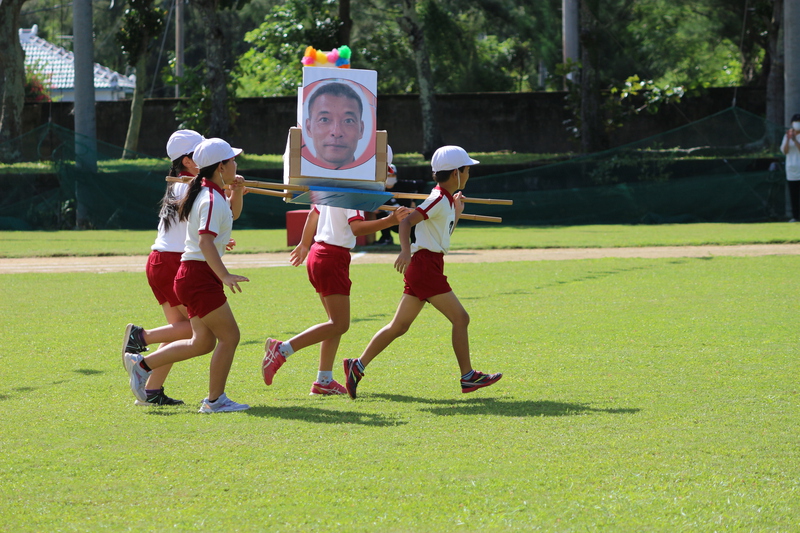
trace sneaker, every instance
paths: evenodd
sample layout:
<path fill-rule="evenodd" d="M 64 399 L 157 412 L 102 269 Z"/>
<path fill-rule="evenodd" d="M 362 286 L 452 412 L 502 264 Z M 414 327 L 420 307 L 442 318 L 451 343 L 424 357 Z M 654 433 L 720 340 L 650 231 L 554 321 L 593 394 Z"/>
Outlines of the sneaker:
<path fill-rule="evenodd" d="M 262 362 L 262 373 L 264 381 L 267 385 L 271 385 L 275 374 L 280 367 L 286 362 L 286 358 L 279 352 L 280 341 L 274 339 L 268 338 L 265 344 L 265 355 Z"/>
<path fill-rule="evenodd" d="M 145 386 L 150 373 L 142 368 L 140 364 L 144 357 L 139 354 L 125 354 L 126 358 L 130 358 L 130 367 L 126 367 L 130 378 L 129 383 L 131 390 L 136 398 L 141 401 L 147 401 L 147 397 L 145 391 Z"/>
<path fill-rule="evenodd" d="M 336 381 L 334 380 L 327 384 L 323 385 L 318 382 L 314 382 L 311 387 L 310 395 L 342 395 L 347 394 L 347 389 Z"/>
<path fill-rule="evenodd" d="M 138 400 L 134 401 L 136 406 L 150 406 L 157 405 L 159 406 L 166 405 L 170 406 L 183 405 L 183 401 L 168 397 L 164 392 L 163 386 L 156 394 L 148 395 L 145 402 Z"/>
<path fill-rule="evenodd" d="M 359 370 L 357 363 L 357 359 L 344 359 L 343 363 L 344 365 L 344 371 L 346 378 L 346 389 L 351 398 L 356 399 L 356 394 L 357 386 L 359 382 L 365 374 Z"/>
<path fill-rule="evenodd" d="M 461 379 L 462 394 L 472 392 L 480 388 L 492 385 L 502 378 L 502 373 L 490 374 L 485 374 L 475 370 L 473 375 L 469 380 Z"/>
<path fill-rule="evenodd" d="M 204 399 L 198 412 L 201 413 L 233 412 L 246 410 L 250 408 L 250 405 L 238 403 L 228 398 L 224 392 L 213 404 L 209 402 L 208 398 Z"/>
<path fill-rule="evenodd" d="M 133 353 L 127 352 L 123 354 L 123 365 L 127 373 L 130 374 L 132 368 L 135 363 L 134 362 L 135 356 L 140 354 Z"/>
<path fill-rule="evenodd" d="M 122 351 L 123 367 L 125 364 L 125 354 L 130 353 L 137 354 L 148 350 L 147 345 L 144 343 L 143 334 L 144 329 L 133 324 L 128 324 L 126 328 L 123 340 Z"/>

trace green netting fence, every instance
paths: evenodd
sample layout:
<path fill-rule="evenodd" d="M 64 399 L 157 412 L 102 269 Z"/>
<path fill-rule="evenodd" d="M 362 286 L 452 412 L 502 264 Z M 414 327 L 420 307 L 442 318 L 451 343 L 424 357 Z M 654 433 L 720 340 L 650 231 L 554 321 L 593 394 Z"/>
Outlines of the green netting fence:
<path fill-rule="evenodd" d="M 469 212 L 499 216 L 509 225 L 648 224 L 695 222 L 753 222 L 785 219 L 786 205 L 784 160 L 778 148 L 783 132 L 782 127 L 735 107 L 674 130 L 601 153 L 519 171 L 483 176 L 477 166 L 467 188 L 467 195 L 514 199 L 514 206 L 475 205 Z M 83 206 L 90 227 L 101 229 L 155 229 L 159 201 L 164 192 L 168 161 L 156 162 L 146 171 L 121 159 L 123 148 L 79 138 L 74 132 L 49 124 L 0 146 L 0 158 L 31 161 L 55 160 L 56 174 L 0 174 L 6 193 L 0 203 L 0 229 L 49 229 L 74 225 L 76 205 Z M 242 216 L 235 225 L 239 228 L 285 228 L 285 212 L 303 207 L 273 198 L 248 194 Z M 96 173 L 81 167 L 81 157 L 93 152 L 98 162 Z"/>

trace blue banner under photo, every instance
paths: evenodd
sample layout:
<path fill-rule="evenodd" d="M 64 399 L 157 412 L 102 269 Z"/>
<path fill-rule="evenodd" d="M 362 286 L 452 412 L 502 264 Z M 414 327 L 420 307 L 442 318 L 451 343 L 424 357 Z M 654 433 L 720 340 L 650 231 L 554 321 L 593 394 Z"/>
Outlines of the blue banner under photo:
<path fill-rule="evenodd" d="M 333 207 L 365 211 L 375 211 L 393 197 L 392 193 L 386 192 L 347 188 L 322 187 L 312 186 L 306 191 L 292 198 L 288 203 L 327 205 Z"/>

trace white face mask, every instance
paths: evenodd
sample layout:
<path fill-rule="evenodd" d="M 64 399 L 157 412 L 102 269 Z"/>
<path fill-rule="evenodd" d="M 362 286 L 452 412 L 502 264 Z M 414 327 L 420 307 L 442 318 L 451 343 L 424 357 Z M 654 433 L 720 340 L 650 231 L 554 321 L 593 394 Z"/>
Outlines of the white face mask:
<path fill-rule="evenodd" d="M 800 122 L 792 122 L 792 129 L 800 131 Z"/>

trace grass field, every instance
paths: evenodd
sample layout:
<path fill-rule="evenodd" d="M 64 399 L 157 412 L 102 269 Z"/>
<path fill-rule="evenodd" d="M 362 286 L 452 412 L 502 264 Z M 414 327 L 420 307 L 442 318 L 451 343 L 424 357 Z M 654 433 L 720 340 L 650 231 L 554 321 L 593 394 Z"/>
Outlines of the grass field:
<path fill-rule="evenodd" d="M 410 331 L 375 360 L 359 387 L 359 399 L 308 397 L 319 353 L 312 347 L 293 355 L 268 388 L 260 380 L 259 367 L 265 336 L 285 338 L 324 318 L 303 270 L 289 267 L 236 271 L 251 278 L 243 293 L 228 296 L 243 333 L 226 392 L 254 408 L 242 413 L 203 415 L 195 413 L 207 391 L 208 356 L 175 365 L 166 392 L 188 403 L 178 408 L 135 408 L 118 352 L 124 326 L 129 320 L 151 327 L 164 321 L 142 274 L 12 274 L 0 278 L 0 448 L 0 529 L 7 531 L 326 531 L 337 528 L 352 531 L 797 531 L 800 527 L 799 374 L 796 319 L 798 307 L 800 256 L 744 258 L 662 259 L 611 259 L 447 265 L 446 273 L 471 316 L 471 345 L 476 369 L 506 374 L 496 386 L 461 395 L 446 320 L 428 306 Z M 402 289 L 400 277 L 387 265 L 353 266 L 352 324 L 340 347 L 340 358 L 358 355 L 374 332 L 390 319 Z M 465 242 L 466 225 L 455 234 L 454 241 Z M 754 225 L 763 232 L 788 225 Z M 94 253 L 109 253 L 103 239 Z"/>

